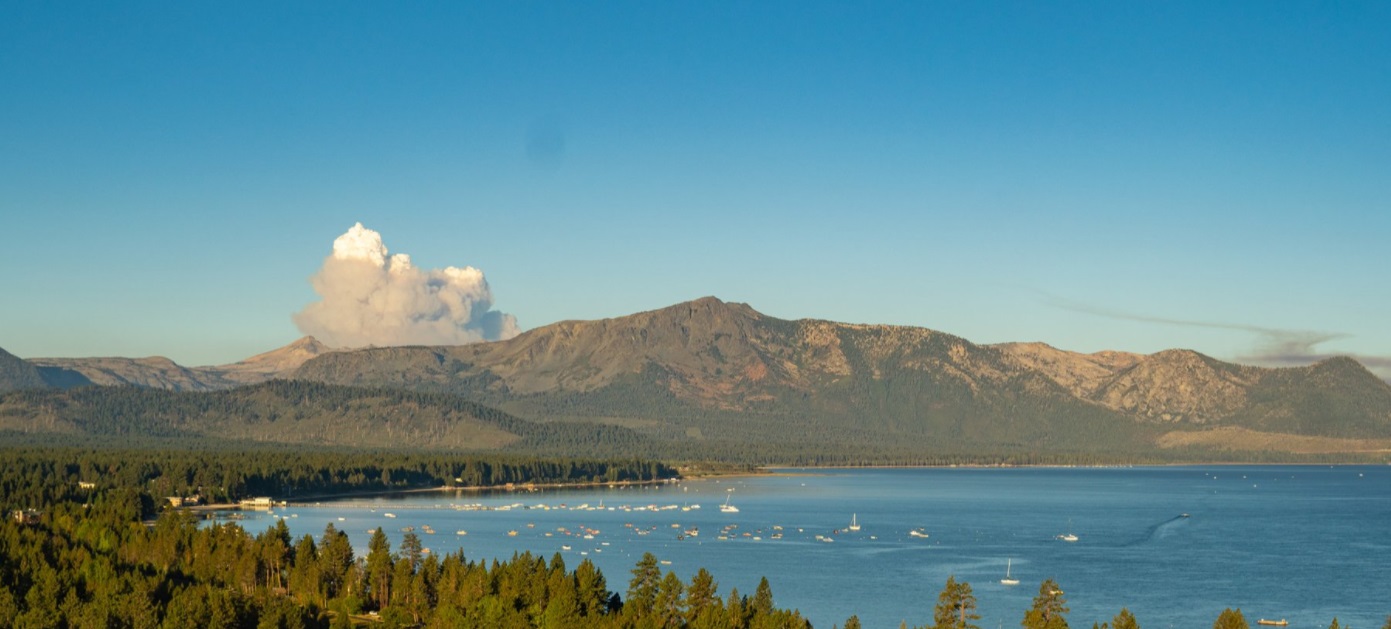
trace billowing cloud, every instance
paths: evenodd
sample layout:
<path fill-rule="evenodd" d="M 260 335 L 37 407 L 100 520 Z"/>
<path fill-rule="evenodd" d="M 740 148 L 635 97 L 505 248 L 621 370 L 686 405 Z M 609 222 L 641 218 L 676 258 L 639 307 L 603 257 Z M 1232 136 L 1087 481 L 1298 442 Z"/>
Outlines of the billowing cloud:
<path fill-rule="evenodd" d="M 514 316 L 492 310 L 492 294 L 482 271 L 471 266 L 422 269 L 415 267 L 407 254 L 389 255 L 379 233 L 356 224 L 333 242 L 333 252 L 310 281 L 321 298 L 292 317 L 299 330 L 333 347 L 351 347 L 413 345 L 454 345 L 512 338 L 520 332 Z"/>

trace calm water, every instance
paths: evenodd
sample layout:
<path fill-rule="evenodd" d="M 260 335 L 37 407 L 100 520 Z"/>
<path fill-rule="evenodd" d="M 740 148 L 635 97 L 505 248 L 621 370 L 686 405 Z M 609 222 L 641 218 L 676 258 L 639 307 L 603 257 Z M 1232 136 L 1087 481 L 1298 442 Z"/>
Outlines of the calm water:
<path fill-rule="evenodd" d="M 713 573 L 724 596 L 733 588 L 751 596 L 761 575 L 769 578 L 777 605 L 801 610 L 817 627 L 832 627 L 854 613 L 870 628 L 930 623 L 937 595 L 950 574 L 973 585 L 983 628 L 1017 627 L 1043 579 L 1053 577 L 1067 594 L 1074 628 L 1109 620 L 1125 605 L 1146 629 L 1209 628 L 1223 607 L 1241 608 L 1254 628 L 1256 618 L 1288 619 L 1292 628 L 1325 629 L 1334 617 L 1356 629 L 1380 629 L 1391 610 L 1391 466 L 1339 467 L 1248 466 L 1096 469 L 965 469 L 785 470 L 786 475 L 690 482 L 660 487 L 479 494 L 426 494 L 297 507 L 248 515 L 244 526 L 255 533 L 284 516 L 293 534 L 319 536 L 329 522 L 346 532 L 364 554 L 370 528 L 384 527 L 395 547 L 410 525 L 434 553 L 463 549 L 470 559 L 506 558 L 525 549 L 546 557 L 560 551 L 570 568 L 587 556 L 602 569 L 613 591 L 625 592 L 632 567 L 643 552 L 653 552 L 686 581 L 702 565 Z M 457 506 L 477 503 L 493 508 L 521 504 L 509 510 L 462 511 Z M 1020 586 L 1001 586 L 1008 559 Z M 598 530 L 589 541 L 558 531 Z M 728 496 L 739 513 L 722 513 L 719 507 Z M 855 515 L 862 530 L 834 532 L 848 526 Z M 602 499 L 604 510 L 574 510 L 582 503 L 597 507 Z M 699 528 L 698 536 L 676 539 L 689 528 Z M 624 508 L 676 506 L 659 512 Z M 1056 536 L 1071 532 L 1079 541 L 1066 543 Z M 728 541 L 716 539 L 729 524 Z M 910 536 L 919 527 L 928 538 Z"/>

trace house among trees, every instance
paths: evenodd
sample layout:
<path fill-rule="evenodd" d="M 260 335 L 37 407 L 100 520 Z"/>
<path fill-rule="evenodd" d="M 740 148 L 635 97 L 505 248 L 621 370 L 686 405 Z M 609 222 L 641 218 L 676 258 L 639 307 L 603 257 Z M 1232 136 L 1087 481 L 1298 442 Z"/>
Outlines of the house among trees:
<path fill-rule="evenodd" d="M 41 515 L 41 511 L 34 509 L 21 509 L 12 512 L 12 516 L 16 522 L 20 524 L 29 525 L 37 524 Z"/>
<path fill-rule="evenodd" d="M 181 496 L 170 496 L 166 498 L 167 501 L 172 508 L 197 506 L 201 503 L 201 497 L 197 495 L 185 497 Z"/>
<path fill-rule="evenodd" d="M 270 497 L 256 497 L 241 500 L 239 503 L 240 508 L 244 509 L 263 510 L 269 510 L 275 505 Z"/>

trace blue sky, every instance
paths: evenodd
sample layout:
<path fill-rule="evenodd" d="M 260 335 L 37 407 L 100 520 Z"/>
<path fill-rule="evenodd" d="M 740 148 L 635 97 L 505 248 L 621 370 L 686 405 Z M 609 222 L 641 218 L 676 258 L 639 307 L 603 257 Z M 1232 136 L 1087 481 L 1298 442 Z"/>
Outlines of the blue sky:
<path fill-rule="evenodd" d="M 317 299 L 309 283 L 338 236 L 359 221 L 422 268 L 472 265 L 487 273 L 496 306 L 527 329 L 560 320 L 618 316 L 707 295 L 748 303 L 770 316 L 926 326 L 982 342 L 1037 340 L 1075 351 L 1192 348 L 1228 360 L 1284 354 L 1391 356 L 1387 249 L 1391 220 L 1391 4 L 1377 2 L 787 3 L 22 3 L 0 6 L 0 296 L 0 347 L 21 356 L 165 355 L 187 365 L 228 363 L 300 337 L 291 316 Z"/>

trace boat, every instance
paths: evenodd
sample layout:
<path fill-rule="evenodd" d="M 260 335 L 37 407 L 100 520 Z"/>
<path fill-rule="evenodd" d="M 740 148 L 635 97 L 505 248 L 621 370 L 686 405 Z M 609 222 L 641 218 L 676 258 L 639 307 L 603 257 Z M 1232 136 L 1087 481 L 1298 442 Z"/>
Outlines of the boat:
<path fill-rule="evenodd" d="M 507 533 L 508 536 L 515 537 L 519 534 L 516 530 L 509 530 Z"/>
<path fill-rule="evenodd" d="M 721 512 L 728 513 L 735 513 L 740 512 L 738 508 L 730 504 L 729 503 L 730 497 L 728 494 L 726 501 L 720 508 Z"/>
<path fill-rule="evenodd" d="M 1057 539 L 1067 542 L 1077 542 L 1079 538 L 1071 531 L 1071 520 L 1069 520 L 1068 532 L 1064 534 L 1057 536 Z"/>
<path fill-rule="evenodd" d="M 1017 585 L 1021 582 L 1018 579 L 1012 578 L 1010 572 L 1012 563 L 1012 559 L 1007 559 L 1007 570 L 1006 577 L 1000 580 L 1000 583 L 1004 585 Z"/>
<path fill-rule="evenodd" d="M 1290 623 L 1285 619 L 1275 620 L 1271 620 L 1262 618 L 1257 621 L 1257 625 L 1276 626 L 1286 626 Z"/>
<path fill-rule="evenodd" d="M 862 528 L 858 525 L 857 520 L 857 514 L 852 514 L 852 522 L 850 526 L 849 524 L 848 530 L 853 532 L 854 531 L 858 531 Z"/>
<path fill-rule="evenodd" d="M 912 537 L 924 538 L 928 538 L 929 534 L 920 528 L 909 531 L 911 532 L 908 534 Z"/>

